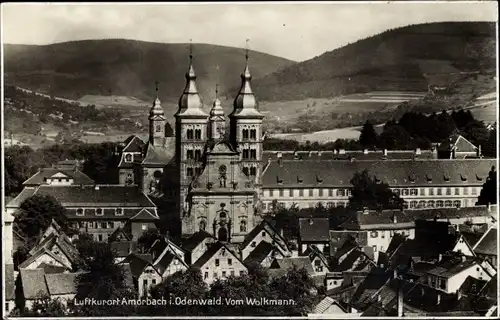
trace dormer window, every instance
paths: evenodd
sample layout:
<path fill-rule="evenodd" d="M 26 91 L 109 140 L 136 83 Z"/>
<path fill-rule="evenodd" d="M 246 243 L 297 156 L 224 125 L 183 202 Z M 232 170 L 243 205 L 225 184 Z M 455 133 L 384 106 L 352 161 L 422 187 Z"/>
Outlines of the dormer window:
<path fill-rule="evenodd" d="M 125 162 L 132 162 L 132 155 L 130 154 L 126 154 L 125 157 Z"/>
<path fill-rule="evenodd" d="M 375 181 L 378 185 L 379 184 L 381 183 L 381 179 L 380 179 L 377 177 L 375 177 Z"/>
<path fill-rule="evenodd" d="M 300 184 L 304 183 L 303 182 L 303 178 L 299 176 L 297 176 L 297 182 Z"/>
<path fill-rule="evenodd" d="M 467 181 L 467 177 L 462 175 L 461 174 L 461 179 L 463 182 Z"/>
<path fill-rule="evenodd" d="M 78 208 L 76 211 L 76 215 L 79 216 L 83 216 L 84 214 L 84 210 L 82 208 Z"/>
<path fill-rule="evenodd" d="M 427 182 L 430 182 L 428 183 L 432 182 L 432 176 L 428 174 L 426 176 Z"/>
<path fill-rule="evenodd" d="M 319 176 L 316 176 L 317 183 L 320 184 L 323 182 L 323 178 L 322 180 Z"/>
<path fill-rule="evenodd" d="M 103 216 L 103 209 L 99 208 L 97 210 L 96 208 L 95 215 L 98 216 Z"/>
<path fill-rule="evenodd" d="M 415 176 L 414 175 L 410 175 L 409 174 L 408 179 L 411 183 L 415 183 Z"/>
<path fill-rule="evenodd" d="M 450 181 L 450 177 L 448 175 L 444 175 L 443 179 L 444 177 L 444 181 L 449 182 Z"/>
<path fill-rule="evenodd" d="M 283 179 L 281 179 L 279 178 L 281 177 L 277 176 L 277 183 L 281 185 L 282 183 L 283 185 Z"/>
<path fill-rule="evenodd" d="M 115 215 L 118 216 L 122 216 L 123 214 L 123 210 L 122 208 L 119 208 L 115 209 Z"/>
<path fill-rule="evenodd" d="M 483 179 L 483 178 L 476 174 L 476 178 L 478 181 L 482 181 Z"/>

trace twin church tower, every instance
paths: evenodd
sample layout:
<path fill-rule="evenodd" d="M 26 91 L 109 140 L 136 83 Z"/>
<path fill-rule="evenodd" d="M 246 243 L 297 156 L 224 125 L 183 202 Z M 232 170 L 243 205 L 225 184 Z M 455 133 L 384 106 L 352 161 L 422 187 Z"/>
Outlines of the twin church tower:
<path fill-rule="evenodd" d="M 160 215 L 167 215 L 179 221 L 183 237 L 189 236 L 198 231 L 206 231 L 221 241 L 234 242 L 241 242 L 246 234 L 260 222 L 259 209 L 262 181 L 262 145 L 263 135 L 262 124 L 264 116 L 259 112 L 257 102 L 251 88 L 251 74 L 249 68 L 247 49 L 245 67 L 241 77 L 241 87 L 234 101 L 232 111 L 229 115 L 229 126 L 226 125 L 226 118 L 216 88 L 216 97 L 209 114 L 205 110 L 197 88 L 192 52 L 190 56 L 185 88 L 179 99 L 177 112 L 175 114 L 175 137 L 166 137 L 167 121 L 158 94 L 149 113 L 149 139 L 146 143 L 134 136 L 128 138 L 123 149 L 119 168 L 121 184 L 138 184 L 148 196 L 154 199 L 165 208 L 165 212 L 160 208 Z"/>

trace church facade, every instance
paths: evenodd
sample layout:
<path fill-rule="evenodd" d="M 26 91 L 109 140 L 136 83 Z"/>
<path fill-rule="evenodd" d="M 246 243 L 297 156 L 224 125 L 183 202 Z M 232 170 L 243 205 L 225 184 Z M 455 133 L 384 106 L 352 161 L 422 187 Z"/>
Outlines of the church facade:
<path fill-rule="evenodd" d="M 168 215 L 179 221 L 183 238 L 202 230 L 208 232 L 221 241 L 239 243 L 261 221 L 258 208 L 262 187 L 262 143 L 263 137 L 262 124 L 264 116 L 259 112 L 257 103 L 251 88 L 251 75 L 249 70 L 247 53 L 245 67 L 241 77 L 241 87 L 234 101 L 233 109 L 229 117 L 229 130 L 226 130 L 226 117 L 217 93 L 213 106 L 209 112 L 205 112 L 196 84 L 196 77 L 191 56 L 186 78 L 186 86 L 179 99 L 178 109 L 175 115 L 175 137 L 168 137 L 166 129 L 168 125 L 158 95 L 154 102 L 149 114 L 149 139 L 145 143 L 135 135 L 130 137 L 124 142 L 119 165 L 119 183 L 139 186 L 155 202 L 170 203 Z"/>

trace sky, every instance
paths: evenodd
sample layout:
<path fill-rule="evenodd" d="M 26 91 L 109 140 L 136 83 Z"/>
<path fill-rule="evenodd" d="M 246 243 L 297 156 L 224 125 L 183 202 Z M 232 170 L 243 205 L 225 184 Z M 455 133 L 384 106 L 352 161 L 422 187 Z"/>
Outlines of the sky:
<path fill-rule="evenodd" d="M 370 3 L 202 3 L 139 4 L 135 3 L 109 4 L 2 4 L 2 27 L 4 43 L 41 45 L 75 40 L 120 38 L 169 43 L 186 43 L 192 39 L 193 43 L 205 43 L 237 47 L 244 47 L 248 38 L 250 49 L 298 61 L 306 60 L 360 39 L 377 34 L 391 28 L 420 23 L 446 21 L 497 21 L 497 2 L 493 1 L 475 3 L 458 1 L 445 3 L 386 2 Z"/>

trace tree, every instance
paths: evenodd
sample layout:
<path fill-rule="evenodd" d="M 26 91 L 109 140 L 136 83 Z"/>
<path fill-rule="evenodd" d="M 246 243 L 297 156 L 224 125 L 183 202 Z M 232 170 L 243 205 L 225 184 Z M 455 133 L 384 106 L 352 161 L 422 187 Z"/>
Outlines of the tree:
<path fill-rule="evenodd" d="M 65 306 L 59 299 L 52 299 L 47 295 L 40 295 L 34 302 L 32 308 L 29 310 L 24 310 L 22 316 L 35 317 L 63 317 L 68 316 L 67 308 Z"/>
<path fill-rule="evenodd" d="M 357 172 L 351 180 L 351 184 L 353 185 L 352 194 L 349 200 L 350 207 L 360 210 L 366 207 L 370 209 L 397 209 L 402 208 L 404 201 L 390 189 L 388 184 L 382 182 L 375 177 L 371 178 L 367 169 L 362 172 Z"/>
<path fill-rule="evenodd" d="M 485 182 L 478 198 L 477 205 L 482 205 L 497 204 L 498 191 L 497 190 L 497 181 L 496 170 L 494 166 L 490 170 L 488 177 Z"/>
<path fill-rule="evenodd" d="M 152 298 L 157 299 L 165 298 L 168 302 L 172 299 L 174 303 L 176 297 L 181 298 L 198 299 L 202 299 L 206 298 L 208 288 L 203 280 L 200 269 L 191 268 L 183 272 L 183 271 L 177 272 L 164 279 L 161 283 L 151 289 L 151 294 Z M 204 307 L 200 306 L 190 306 L 187 308 L 183 306 L 174 305 L 162 306 L 159 311 L 157 307 L 153 312 L 164 314 L 181 316 L 188 316 L 203 315 L 204 311 Z"/>
<path fill-rule="evenodd" d="M 138 238 L 137 242 L 140 247 L 141 247 L 143 252 L 145 252 L 149 249 L 150 249 L 153 244 L 156 240 L 161 239 L 161 237 L 157 229 L 149 229 L 145 231 L 144 231 L 142 235 Z"/>
<path fill-rule="evenodd" d="M 19 229 L 22 235 L 27 239 L 27 243 L 31 245 L 35 243 L 40 232 L 46 230 L 53 219 L 57 222 L 66 233 L 71 233 L 71 231 L 66 216 L 66 210 L 54 197 L 47 195 L 39 195 L 35 194 L 35 195 L 25 200 L 21 203 L 20 208 L 14 222 Z"/>
<path fill-rule="evenodd" d="M 374 127 L 369 120 L 367 120 L 364 125 L 361 131 L 361 134 L 359 140 L 360 144 L 364 147 L 369 148 L 373 148 L 377 143 L 377 139 L 378 137 Z"/>
<path fill-rule="evenodd" d="M 404 127 L 397 125 L 393 125 L 385 128 L 378 140 L 378 146 L 382 148 L 389 149 L 409 149 L 409 141 L 411 141 L 411 137 Z"/>
<path fill-rule="evenodd" d="M 77 292 L 75 298 L 82 301 L 86 298 L 94 299 L 99 301 L 117 299 L 134 299 L 136 295 L 127 280 L 123 266 L 119 265 L 115 263 L 115 254 L 108 243 L 96 242 L 90 240 L 80 241 L 77 245 L 80 258 L 76 264 L 77 268 L 84 272 L 78 276 Z M 79 316 L 123 316 L 136 314 L 136 310 L 134 306 L 119 305 L 113 306 L 103 305 L 90 308 L 87 306 L 75 306 L 75 313 Z"/>

